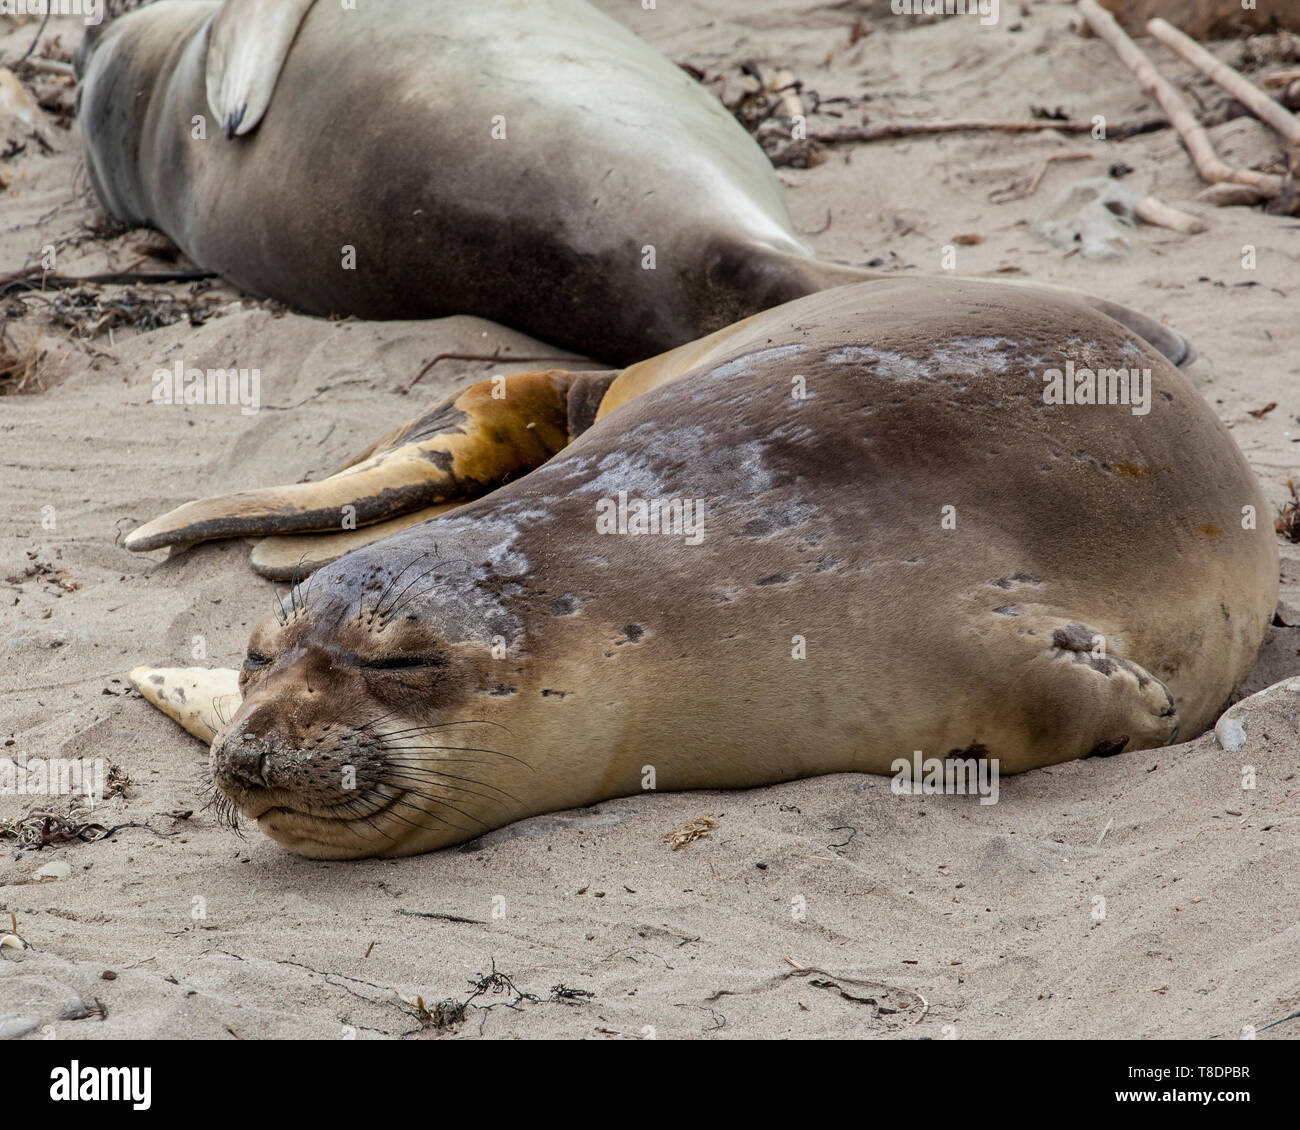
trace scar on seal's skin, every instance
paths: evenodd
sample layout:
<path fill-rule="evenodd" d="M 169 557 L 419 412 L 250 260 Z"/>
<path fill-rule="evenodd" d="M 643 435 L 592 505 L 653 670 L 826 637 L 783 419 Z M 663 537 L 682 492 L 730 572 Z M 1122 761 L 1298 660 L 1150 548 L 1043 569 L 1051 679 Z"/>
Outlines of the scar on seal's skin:
<path fill-rule="evenodd" d="M 1044 583 L 1038 578 L 1024 572 L 1017 572 L 1009 578 L 1001 578 L 989 582 L 990 586 L 1002 589 L 1010 589 L 1013 584 L 1022 584 L 1039 586 Z"/>

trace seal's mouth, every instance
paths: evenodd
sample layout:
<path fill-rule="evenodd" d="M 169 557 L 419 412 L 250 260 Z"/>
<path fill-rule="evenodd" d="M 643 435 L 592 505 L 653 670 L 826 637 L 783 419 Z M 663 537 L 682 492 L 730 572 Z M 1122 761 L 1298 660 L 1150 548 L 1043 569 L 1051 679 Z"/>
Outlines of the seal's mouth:
<path fill-rule="evenodd" d="M 404 801 L 406 790 L 389 787 L 382 792 L 377 789 L 368 790 L 359 796 L 328 804 L 313 803 L 290 791 L 276 788 L 262 789 L 232 788 L 219 781 L 218 789 L 245 818 L 260 822 L 270 818 L 294 818 L 306 821 L 342 824 L 370 821 L 389 812 Z"/>
<path fill-rule="evenodd" d="M 327 805 L 303 804 L 302 798 L 285 795 L 283 790 L 242 791 L 238 797 L 228 796 L 241 815 L 256 822 L 260 830 L 281 845 L 301 854 L 322 858 L 346 858 L 383 853 L 396 842 L 391 825 L 394 820 L 400 823 L 400 807 L 409 804 L 405 790 L 388 790 L 377 796 L 375 790 L 348 801 Z"/>

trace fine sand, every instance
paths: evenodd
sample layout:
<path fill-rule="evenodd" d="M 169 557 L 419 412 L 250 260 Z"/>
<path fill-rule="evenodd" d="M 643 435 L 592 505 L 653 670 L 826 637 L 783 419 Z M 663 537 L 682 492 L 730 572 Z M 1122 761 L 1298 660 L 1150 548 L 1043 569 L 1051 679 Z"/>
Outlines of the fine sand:
<path fill-rule="evenodd" d="M 292 856 L 251 827 L 241 839 L 204 807 L 206 751 L 128 688 L 134 664 L 239 666 L 251 624 L 273 604 L 275 587 L 246 568 L 247 543 L 208 545 L 172 559 L 128 554 L 119 541 L 132 526 L 196 496 L 321 475 L 455 385 L 508 367 L 444 361 L 407 396 L 402 387 L 437 352 L 547 351 L 517 334 L 467 317 L 427 323 L 329 323 L 282 312 L 215 285 L 198 297 L 213 315 L 144 332 L 121 323 L 84 338 L 67 326 L 69 295 L 0 298 L 10 353 L 35 352 L 26 391 L 0 401 L 0 755 L 103 759 L 130 783 L 88 814 L 56 798 L 53 811 L 118 829 L 110 838 L 25 850 L 0 839 L 0 923 L 13 914 L 28 949 L 0 949 L 0 1035 L 88 1037 L 610 1037 L 787 1036 L 1233 1038 L 1300 1011 L 1300 779 L 1300 689 L 1245 703 L 1246 749 L 1228 754 L 1209 735 L 1166 749 L 1065 765 L 1002 781 L 1001 802 L 893 796 L 886 778 L 835 776 L 744 792 L 651 795 L 525 821 L 453 850 L 406 860 L 322 864 Z M 1275 508 L 1299 466 L 1300 220 L 1195 204 L 1201 183 L 1172 131 L 1118 141 L 979 133 L 831 148 L 819 167 L 779 170 L 797 227 L 825 258 L 936 272 L 946 244 L 957 246 L 957 271 L 1053 281 L 1114 298 L 1183 329 L 1201 350 L 1192 377 L 1241 445 Z M 1031 104 L 1120 123 L 1158 114 L 1104 43 L 1075 35 L 1073 10 L 1058 3 L 1005 4 L 996 28 L 957 18 L 923 24 L 883 15 L 889 4 L 803 0 L 675 0 L 651 12 L 625 0 L 597 1 L 673 58 L 739 83 L 739 63 L 789 69 L 844 117 L 813 116 L 813 129 L 896 119 L 1029 117 Z M 61 272 L 168 268 L 136 234 L 97 237 L 76 134 L 44 113 L 38 142 L 0 163 L 0 272 L 19 269 L 55 243 Z M 1031 234 L 1029 223 L 1068 183 L 1131 165 L 1123 184 L 1202 215 L 1209 229 L 1195 237 L 1139 226 L 1126 256 L 1105 261 L 1065 254 Z M 262 373 L 262 411 L 151 404 L 152 372 L 181 360 L 196 367 L 256 366 Z M 1263 125 L 1243 117 L 1211 129 L 1223 156 L 1246 167 L 1276 158 L 1281 146 Z M 1300 628 L 1275 627 L 1248 691 L 1300 674 Z M 528 1000 L 496 980 L 456 1024 L 437 1027 L 434 1002 L 466 999 L 495 966 Z M 1282 619 L 1300 623 L 1300 553 L 1282 547 Z M 1164 70 L 1214 107 L 1221 96 L 1155 45 Z M 1093 159 L 1053 163 L 1033 197 L 1014 197 L 1045 156 L 1074 150 Z M 713 833 L 674 852 L 664 834 L 710 813 Z M 45 55 L 75 46 L 80 27 L 59 20 L 41 45 Z M 36 28 L 0 28 L 3 58 L 22 54 Z M 1300 1037 L 1300 1019 L 1260 1032 L 1260 1039 Z M 136 291 L 192 304 L 188 286 Z M 5 797 L 0 819 L 23 816 L 26 798 Z M 37 877 L 50 862 L 71 865 L 66 877 Z M 861 15 L 870 33 L 850 46 L 850 28 Z M 104 316 L 127 290 L 103 290 Z M 1242 789 L 1242 765 L 1254 766 L 1256 789 Z M 83 331 L 99 317 L 71 311 Z"/>

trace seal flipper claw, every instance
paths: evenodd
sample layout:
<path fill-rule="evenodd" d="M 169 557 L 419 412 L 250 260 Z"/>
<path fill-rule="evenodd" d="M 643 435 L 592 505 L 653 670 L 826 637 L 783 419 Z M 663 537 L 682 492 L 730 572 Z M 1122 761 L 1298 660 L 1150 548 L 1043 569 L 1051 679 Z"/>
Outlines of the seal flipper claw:
<path fill-rule="evenodd" d="M 265 114 L 282 67 L 301 23 L 314 0 L 226 0 L 210 27 L 205 73 L 206 91 L 209 107 L 228 137 L 246 134 L 253 130 Z"/>

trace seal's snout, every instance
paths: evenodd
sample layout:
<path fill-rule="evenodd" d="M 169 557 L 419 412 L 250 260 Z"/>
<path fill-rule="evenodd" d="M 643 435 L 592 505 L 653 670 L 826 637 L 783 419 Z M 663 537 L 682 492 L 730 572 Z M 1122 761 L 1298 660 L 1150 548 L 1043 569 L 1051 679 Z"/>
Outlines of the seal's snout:
<path fill-rule="evenodd" d="M 238 717 L 212 747 L 210 763 L 214 781 L 220 791 L 247 815 L 255 817 L 260 806 L 253 799 L 257 794 L 291 785 L 292 773 L 286 773 L 286 756 L 289 752 L 280 734 L 274 729 L 269 711 L 261 706 L 243 717 Z"/>
<path fill-rule="evenodd" d="M 252 790 L 266 788 L 268 784 L 266 775 L 270 756 L 262 742 L 250 734 L 244 733 L 233 741 L 228 738 L 221 745 L 221 755 L 218 760 L 217 769 L 219 783 L 223 781 L 241 790 Z"/>
<path fill-rule="evenodd" d="M 339 716 L 339 697 L 310 693 L 294 679 L 286 678 L 252 691 L 225 730 L 214 739 L 209 764 L 216 788 L 247 818 L 258 820 L 265 828 L 267 820 L 284 821 L 291 813 L 302 819 L 346 819 L 368 815 L 378 802 L 371 794 L 382 778 L 381 764 L 372 756 L 371 739 Z"/>

